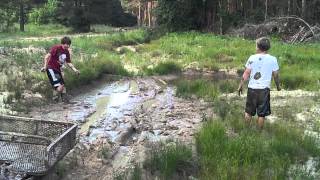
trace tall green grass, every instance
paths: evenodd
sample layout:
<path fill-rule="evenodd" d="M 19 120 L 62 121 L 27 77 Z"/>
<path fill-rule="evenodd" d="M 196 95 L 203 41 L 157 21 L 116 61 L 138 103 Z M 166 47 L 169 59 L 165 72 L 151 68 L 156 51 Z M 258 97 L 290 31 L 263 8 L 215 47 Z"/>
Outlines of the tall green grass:
<path fill-rule="evenodd" d="M 194 32 L 170 33 L 156 39 L 152 38 L 152 32 L 145 30 L 131 30 L 126 32 L 116 32 L 97 37 L 89 37 L 73 38 L 73 45 L 75 53 L 82 53 L 93 54 L 99 51 L 106 51 L 114 53 L 115 48 L 124 45 L 139 45 L 136 52 L 126 51 L 121 54 L 121 61 L 125 66 L 138 71 L 138 74 L 165 74 L 163 69 L 169 69 L 174 66 L 165 67 L 164 65 L 174 62 L 177 67 L 181 67 L 182 71 L 186 68 L 217 70 L 222 69 L 232 69 L 243 70 L 245 64 L 249 56 L 255 53 L 255 41 L 223 36 L 216 36 L 212 34 Z M 286 89 L 298 89 L 315 90 L 319 89 L 320 66 L 319 62 L 320 56 L 317 52 L 320 48 L 320 44 L 301 44 L 293 45 L 285 44 L 273 39 L 271 47 L 270 53 L 279 59 L 278 60 L 280 67 L 280 77 L 282 86 Z M 4 46 L 26 47 L 30 45 L 44 47 L 48 49 L 54 44 L 60 42 L 58 40 L 30 42 L 4 42 Z M 148 44 L 140 45 L 147 42 Z"/>
<path fill-rule="evenodd" d="M 213 101 L 222 93 L 231 93 L 235 91 L 238 83 L 236 80 L 216 80 L 218 81 L 199 79 L 191 80 L 181 79 L 183 80 L 178 80 L 175 84 L 177 88 L 176 93 L 179 96 L 186 98 L 190 97 L 193 95 L 197 96 L 199 98 L 203 98 L 208 100 Z"/>
<path fill-rule="evenodd" d="M 150 150 L 149 150 L 147 158 L 144 163 L 144 167 L 152 173 L 164 180 L 167 179 L 172 179 L 175 174 L 178 174 L 184 171 L 179 177 L 184 174 L 189 174 L 195 171 L 194 167 L 196 167 L 195 161 L 193 160 L 192 153 L 191 149 L 186 145 L 180 142 L 174 143 L 176 142 L 172 142 L 166 143 L 160 142 L 160 143 L 152 145 Z"/>
<path fill-rule="evenodd" d="M 292 165 L 304 162 L 310 157 L 319 157 L 320 153 L 320 149 L 317 143 L 316 139 L 305 135 L 302 129 L 293 124 L 287 122 L 285 123 L 278 122 L 273 124 L 267 123 L 264 130 L 262 132 L 245 124 L 238 107 L 231 106 L 230 103 L 228 107 L 229 111 L 222 122 L 218 119 L 207 122 L 196 136 L 197 147 L 200 158 L 201 170 L 201 179 L 284 179 L 288 178 L 289 169 Z"/>
<path fill-rule="evenodd" d="M 180 32 L 167 34 L 158 39 L 154 40 L 140 48 L 139 54 L 133 55 L 127 52 L 125 59 L 129 59 L 125 63 L 141 67 L 155 66 L 155 64 L 161 63 L 166 61 L 175 62 L 186 69 L 190 67 L 203 69 L 204 68 L 216 71 L 219 69 L 232 69 L 243 70 L 245 64 L 250 55 L 255 54 L 255 41 L 223 36 L 217 36 L 210 34 L 195 32 Z M 320 44 L 302 44 L 290 45 L 274 40 L 273 40 L 271 45 L 272 47 L 269 53 L 278 58 L 278 62 L 280 66 L 281 82 L 283 87 L 287 89 L 298 89 L 315 90 L 319 89 L 320 66 L 319 62 L 320 58 L 320 54 L 318 52 L 320 48 Z"/>
<path fill-rule="evenodd" d="M 16 23 L 11 32 L 1 32 L 0 35 L 0 39 L 5 40 L 13 39 L 17 39 L 23 37 L 31 37 L 29 36 L 36 37 L 40 37 L 57 35 L 66 34 L 72 34 L 71 29 L 64 26 L 63 25 L 55 24 L 42 25 L 28 24 L 25 25 L 25 31 L 23 32 L 19 31 L 18 23 L 17 25 Z"/>
<path fill-rule="evenodd" d="M 292 127 L 282 124 L 270 125 L 270 132 L 260 133 L 253 130 L 244 129 L 235 137 L 229 137 L 226 133 L 226 125 L 219 121 L 212 121 L 205 125 L 198 135 L 197 140 L 198 148 L 200 156 L 202 168 L 201 174 L 203 179 L 286 179 L 290 165 L 306 161 L 309 156 L 313 156 L 316 157 L 320 155 L 319 147 L 316 146 L 315 140 L 309 137 L 305 137 L 302 132 Z"/>
<path fill-rule="evenodd" d="M 122 32 L 111 34 L 107 34 L 94 37 L 72 37 L 72 62 L 81 72 L 79 76 L 76 76 L 72 71 L 67 68 L 65 71 L 65 81 L 68 89 L 73 89 L 86 84 L 90 84 L 90 82 L 101 77 L 102 74 L 126 75 L 130 75 L 124 67 L 118 54 L 113 51 L 117 46 L 137 44 L 147 41 L 147 32 L 143 30 L 134 30 L 127 32 Z M 52 95 L 49 83 L 45 73 L 41 73 L 40 69 L 43 65 L 43 59 L 47 51 L 54 45 L 59 43 L 59 39 L 42 39 L 35 41 L 3 41 L 1 46 L 5 47 L 7 55 L 3 56 L 6 62 L 7 63 L 1 63 L 1 69 L 8 69 L 4 71 L 7 80 L 8 77 L 8 82 L 15 82 L 13 83 L 1 83 L 0 88 L 6 91 L 12 91 L 15 97 L 20 98 L 23 91 L 27 90 L 40 93 L 46 97 L 50 98 Z M 13 48 L 18 49 L 31 47 L 38 50 L 34 52 L 13 51 Z"/>

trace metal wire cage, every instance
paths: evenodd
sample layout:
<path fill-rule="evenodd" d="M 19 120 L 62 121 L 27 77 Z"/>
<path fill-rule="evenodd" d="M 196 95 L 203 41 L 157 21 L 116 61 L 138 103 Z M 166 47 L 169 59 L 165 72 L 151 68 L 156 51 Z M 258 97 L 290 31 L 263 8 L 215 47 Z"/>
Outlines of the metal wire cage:
<path fill-rule="evenodd" d="M 74 146 L 76 142 L 76 137 L 77 125 L 72 123 L 51 121 L 20 117 L 3 115 L 0 115 L 0 161 L 6 162 L 10 162 L 11 170 L 20 173 L 25 173 L 31 175 L 43 175 L 69 152 Z"/>

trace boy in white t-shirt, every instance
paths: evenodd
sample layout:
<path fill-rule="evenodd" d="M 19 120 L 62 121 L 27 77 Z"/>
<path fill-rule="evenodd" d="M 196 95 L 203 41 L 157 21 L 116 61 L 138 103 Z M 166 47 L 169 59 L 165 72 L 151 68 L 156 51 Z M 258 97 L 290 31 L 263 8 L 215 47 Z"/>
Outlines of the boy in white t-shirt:
<path fill-rule="evenodd" d="M 242 92 L 244 83 L 248 78 L 249 80 L 247 96 L 245 112 L 245 119 L 247 123 L 251 123 L 251 119 L 256 113 L 258 116 L 258 121 L 257 119 L 258 126 L 261 130 L 263 128 L 265 117 L 271 114 L 270 101 L 270 87 L 271 81 L 273 76 L 278 92 L 281 90 L 279 82 L 279 68 L 277 60 L 274 56 L 269 55 L 267 51 L 270 49 L 270 39 L 263 37 L 256 40 L 256 54 L 250 56 L 245 66 L 246 68 L 243 74 L 238 90 L 239 96 Z"/>

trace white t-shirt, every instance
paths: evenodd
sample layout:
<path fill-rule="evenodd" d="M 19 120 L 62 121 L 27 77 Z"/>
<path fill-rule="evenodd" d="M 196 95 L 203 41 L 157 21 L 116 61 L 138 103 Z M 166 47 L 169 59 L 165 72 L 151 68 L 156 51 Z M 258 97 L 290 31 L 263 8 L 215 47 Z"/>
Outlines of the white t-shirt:
<path fill-rule="evenodd" d="M 272 72 L 279 70 L 279 66 L 278 65 L 277 60 L 275 57 L 268 54 L 257 54 L 250 56 L 246 64 L 246 68 L 251 69 L 251 72 L 248 87 L 254 89 L 259 89 L 270 88 L 272 77 Z"/>

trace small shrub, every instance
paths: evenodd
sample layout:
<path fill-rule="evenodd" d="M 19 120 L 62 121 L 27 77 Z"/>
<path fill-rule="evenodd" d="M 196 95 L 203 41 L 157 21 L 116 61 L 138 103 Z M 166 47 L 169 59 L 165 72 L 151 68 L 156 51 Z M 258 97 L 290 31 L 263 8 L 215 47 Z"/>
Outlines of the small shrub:
<path fill-rule="evenodd" d="M 225 93 L 231 93 L 236 91 L 234 90 L 236 90 L 238 86 L 238 82 L 235 80 L 222 80 L 218 82 L 220 92 Z"/>
<path fill-rule="evenodd" d="M 181 66 L 174 62 L 170 61 L 168 62 L 162 62 L 158 64 L 151 70 L 147 71 L 147 74 L 151 75 L 152 74 L 164 75 L 168 74 L 179 73 L 181 72 Z"/>
<path fill-rule="evenodd" d="M 230 111 L 230 106 L 228 102 L 224 99 L 219 99 L 215 101 L 214 104 L 214 109 L 222 120 L 226 120 L 225 119 L 229 113 Z"/>
<path fill-rule="evenodd" d="M 202 65 L 203 68 L 206 68 L 213 71 L 219 71 L 220 68 L 218 63 L 212 60 L 209 60 L 205 61 Z"/>
<path fill-rule="evenodd" d="M 103 146 L 100 151 L 98 155 L 100 157 L 105 159 L 109 158 L 110 154 L 109 152 L 109 148 L 107 146 Z"/>

